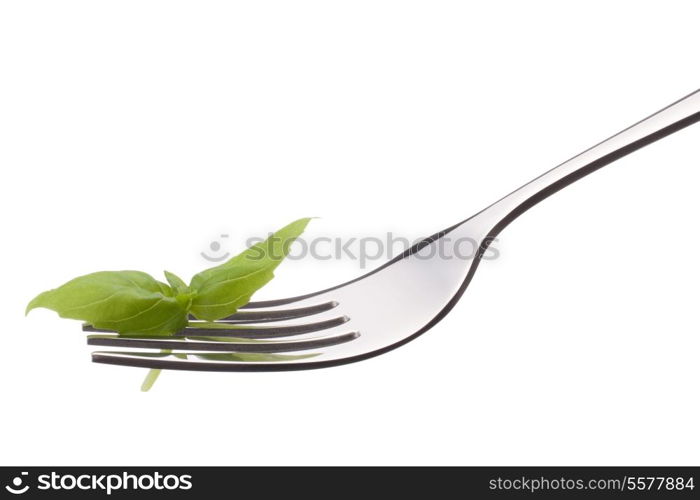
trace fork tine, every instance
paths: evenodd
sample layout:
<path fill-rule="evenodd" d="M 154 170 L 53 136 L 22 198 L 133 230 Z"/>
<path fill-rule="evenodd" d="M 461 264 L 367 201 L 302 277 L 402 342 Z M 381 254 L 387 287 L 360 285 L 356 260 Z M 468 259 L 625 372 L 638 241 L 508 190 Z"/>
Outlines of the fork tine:
<path fill-rule="evenodd" d="M 322 352 L 308 353 L 298 355 L 266 353 L 180 353 L 176 354 L 133 352 L 106 352 L 98 351 L 92 353 L 92 362 L 99 363 L 144 368 L 198 371 L 237 372 L 260 372 L 302 370 L 329 366 L 329 362 L 314 362 L 312 358 L 319 356 Z"/>
<path fill-rule="evenodd" d="M 304 296 L 285 299 L 270 300 L 262 301 L 253 301 L 246 304 L 239 309 L 254 309 L 271 307 L 275 307 L 285 305 L 296 301 L 305 298 Z"/>
<path fill-rule="evenodd" d="M 252 311 L 240 311 L 235 314 L 218 321 L 235 322 L 246 322 L 244 323 L 258 322 L 277 321 L 287 319 L 293 319 L 321 313 L 332 309 L 338 306 L 338 302 L 332 301 L 304 307 L 290 309 L 276 310 Z M 255 305 L 250 308 L 264 307 L 260 305 Z M 196 319 L 192 315 L 189 319 Z"/>
<path fill-rule="evenodd" d="M 342 325 L 351 319 L 346 316 L 343 316 L 318 322 L 304 324 L 283 326 L 269 326 L 250 327 L 242 325 L 234 329 L 228 328 L 188 327 L 185 331 L 185 335 L 205 335 L 228 336 L 246 338 L 272 338 L 299 335 L 318 331 L 328 329 Z"/>
<path fill-rule="evenodd" d="M 297 351 L 322 348 L 351 341 L 359 337 L 359 332 L 350 332 L 345 334 L 319 337 L 306 340 L 278 341 L 264 341 L 237 339 L 231 341 L 227 340 L 222 341 L 209 339 L 205 340 L 192 340 L 180 339 L 176 340 L 171 337 L 163 338 L 142 338 L 95 335 L 88 337 L 88 345 L 94 345 L 105 346 L 183 350 L 187 349 L 205 351 L 261 353 L 272 353 Z"/>
<path fill-rule="evenodd" d="M 263 339 L 266 338 L 274 338 L 292 336 L 315 332 L 339 326 L 350 320 L 347 316 L 342 316 L 335 318 L 313 323 L 294 325 L 270 326 L 259 326 L 233 325 L 221 324 L 226 328 L 213 328 L 210 323 L 207 327 L 189 326 L 177 335 L 186 337 L 193 336 L 208 336 Z M 115 333 L 115 331 L 95 328 L 90 325 L 83 325 L 83 331 L 99 333 Z"/>

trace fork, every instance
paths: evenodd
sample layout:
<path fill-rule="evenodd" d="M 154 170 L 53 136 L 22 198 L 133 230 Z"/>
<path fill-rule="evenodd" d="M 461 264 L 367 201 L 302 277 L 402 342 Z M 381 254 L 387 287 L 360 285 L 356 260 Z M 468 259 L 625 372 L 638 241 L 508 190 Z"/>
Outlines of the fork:
<path fill-rule="evenodd" d="M 437 324 L 458 302 L 471 280 L 485 251 L 493 240 L 505 227 L 531 207 L 577 180 L 643 147 L 700 121 L 700 89 L 550 170 L 467 219 L 424 239 L 381 267 L 352 281 L 321 291 L 291 298 L 249 303 L 237 313 L 214 324 L 198 325 L 194 319 L 184 331 L 169 337 L 121 336 L 86 325 L 82 328 L 90 333 L 87 344 L 113 347 L 161 349 L 161 352 L 125 351 L 99 351 L 92 354 L 93 362 L 146 368 L 215 371 L 278 371 L 323 368 L 364 360 L 390 351 L 416 338 Z M 453 241 L 477 242 L 477 251 L 468 257 L 461 256 Z"/>

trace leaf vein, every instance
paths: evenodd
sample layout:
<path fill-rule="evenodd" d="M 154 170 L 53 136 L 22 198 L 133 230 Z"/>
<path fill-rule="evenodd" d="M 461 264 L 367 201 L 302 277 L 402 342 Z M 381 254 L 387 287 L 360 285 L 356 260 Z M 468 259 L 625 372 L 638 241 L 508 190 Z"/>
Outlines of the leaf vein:
<path fill-rule="evenodd" d="M 141 315 L 146 313 L 154 308 L 164 301 L 166 297 L 161 297 L 151 306 L 131 316 L 124 318 L 117 319 L 113 320 L 109 320 L 102 323 L 117 323 L 127 321 L 135 318 Z"/>
<path fill-rule="evenodd" d="M 98 300 L 87 304 L 83 304 L 78 306 L 70 307 L 63 310 L 65 312 L 67 312 L 82 309 L 89 307 L 92 307 L 96 305 L 104 302 L 110 299 L 121 292 L 122 290 L 120 289 L 104 298 Z"/>

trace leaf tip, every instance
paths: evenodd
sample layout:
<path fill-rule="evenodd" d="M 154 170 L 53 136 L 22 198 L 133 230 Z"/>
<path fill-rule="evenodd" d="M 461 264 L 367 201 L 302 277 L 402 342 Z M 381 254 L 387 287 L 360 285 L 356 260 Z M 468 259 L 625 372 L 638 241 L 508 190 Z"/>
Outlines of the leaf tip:
<path fill-rule="evenodd" d="M 41 307 L 42 307 L 40 301 L 45 292 L 43 293 L 38 295 L 30 301 L 26 307 L 25 312 L 25 318 L 29 313 L 29 312 L 36 308 Z"/>

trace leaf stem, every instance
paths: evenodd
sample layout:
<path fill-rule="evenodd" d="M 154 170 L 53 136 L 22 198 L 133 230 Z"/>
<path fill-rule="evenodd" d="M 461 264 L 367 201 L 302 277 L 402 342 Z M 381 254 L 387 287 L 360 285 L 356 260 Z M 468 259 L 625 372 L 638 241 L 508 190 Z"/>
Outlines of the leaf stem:
<path fill-rule="evenodd" d="M 158 378 L 162 370 L 160 369 L 150 369 L 147 374 L 141 386 L 141 392 L 148 392 L 152 387 Z M 172 351 L 168 349 L 159 351 L 163 354 L 170 354 Z"/>

